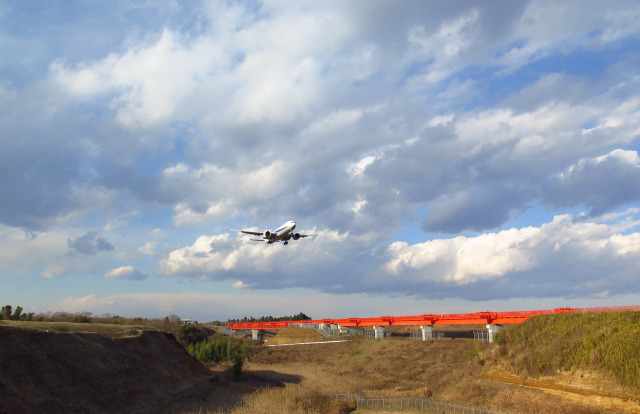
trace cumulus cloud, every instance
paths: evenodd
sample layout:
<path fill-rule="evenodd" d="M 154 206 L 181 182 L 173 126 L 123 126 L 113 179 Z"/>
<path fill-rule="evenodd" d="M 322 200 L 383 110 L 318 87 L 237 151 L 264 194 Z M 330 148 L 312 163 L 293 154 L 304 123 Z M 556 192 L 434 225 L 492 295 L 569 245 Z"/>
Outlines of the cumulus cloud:
<path fill-rule="evenodd" d="M 413 284 L 423 283 L 427 286 L 442 285 L 472 285 L 478 282 L 496 279 L 504 279 L 506 283 L 513 283 L 514 287 L 509 293 L 520 296 L 548 296 L 548 284 L 555 284 L 557 290 L 556 295 L 597 294 L 603 291 L 622 293 L 629 287 L 627 282 L 624 287 L 619 285 L 620 281 L 629 278 L 629 263 L 639 263 L 640 257 L 637 245 L 638 233 L 627 233 L 636 229 L 640 225 L 640 221 L 633 218 L 636 210 L 630 210 L 625 219 L 609 223 L 577 221 L 568 215 L 556 216 L 553 221 L 538 227 L 528 227 L 483 234 L 473 237 L 460 236 L 449 239 L 441 239 L 410 245 L 404 242 L 397 242 L 389 246 L 388 253 L 390 257 L 385 265 L 386 271 L 397 279 Z M 493 296 L 498 292 L 483 291 L 482 295 Z M 468 297 L 474 297 L 474 292 L 466 290 Z M 514 286 L 526 287 L 527 290 L 519 291 Z"/>
<path fill-rule="evenodd" d="M 179 277 L 234 281 L 234 287 L 245 289 L 288 287 L 311 288 L 331 293 L 341 288 L 344 293 L 364 290 L 370 292 L 403 294 L 434 298 L 462 296 L 470 300 L 478 298 L 477 285 L 511 283 L 515 286 L 528 286 L 526 290 L 492 291 L 482 293 L 489 299 L 512 295 L 523 297 L 543 297 L 548 294 L 547 284 L 556 281 L 559 289 L 555 294 L 569 296 L 575 294 L 594 295 L 603 291 L 623 293 L 617 283 L 628 276 L 631 263 L 640 263 L 640 251 L 637 247 L 638 234 L 633 232 L 640 224 L 635 218 L 636 210 L 631 210 L 620 216 L 607 217 L 611 222 L 575 220 L 569 215 L 556 216 L 554 220 L 539 227 L 514 228 L 475 236 L 460 236 L 447 239 L 436 239 L 421 243 L 394 242 L 382 251 L 371 250 L 365 258 L 357 253 L 361 238 L 320 230 L 318 239 L 293 242 L 288 246 L 275 245 L 269 246 L 242 238 L 234 241 L 223 235 L 199 237 L 193 245 L 174 250 L 157 267 L 156 274 L 168 277 Z M 354 256 L 344 256 L 344 252 L 354 252 Z M 601 273 L 607 271 L 607 279 Z"/>
<path fill-rule="evenodd" d="M 103 278 L 108 279 L 114 278 L 134 280 L 143 280 L 147 278 L 149 274 L 137 270 L 132 266 L 122 266 L 124 267 L 119 267 L 107 272 L 102 275 Z"/>
<path fill-rule="evenodd" d="M 628 1 L 611 1 L 604 12 L 597 2 L 532 0 L 523 2 L 441 3 L 410 1 L 401 8 L 384 1 L 357 2 L 286 3 L 268 0 L 254 4 L 206 2 L 102 6 L 71 3 L 66 10 L 44 7 L 35 11 L 18 3 L 0 14 L 0 53 L 8 58 L 0 62 L 0 190 L 0 253 L 10 273 L 55 277 L 79 271 L 96 276 L 95 269 L 115 269 L 103 275 L 139 278 L 155 269 L 157 276 L 233 283 L 241 292 L 297 286 L 329 292 L 371 292 L 473 298 L 481 288 L 500 298 L 521 295 L 614 295 L 621 290 L 597 275 L 595 258 L 611 266 L 611 279 L 633 291 L 636 287 L 626 275 L 635 264 L 634 227 L 617 230 L 619 223 L 634 223 L 634 213 L 620 211 L 637 205 L 639 195 L 637 146 L 640 127 L 640 79 L 637 74 L 638 5 Z M 273 225 L 289 219 L 320 228 L 321 237 L 284 246 L 265 246 L 221 231 L 229 227 Z M 574 276 L 559 278 L 560 269 L 574 269 L 586 282 Z M 87 19 L 66 19 L 69 10 L 87 14 Z M 114 262 L 133 259 L 131 270 Z M 608 222 L 595 222 L 613 214 L 625 214 Z M 91 50 L 79 40 L 93 38 Z M 58 30 L 63 18 L 70 30 Z M 566 219 L 583 208 L 587 213 Z M 606 246 L 596 250 L 588 241 Z M 27 33 L 15 27 L 34 27 Z"/>
<path fill-rule="evenodd" d="M 174 250 L 159 262 L 155 270 L 155 275 L 163 277 L 174 277 L 197 278 L 207 280 L 236 280 L 236 287 L 273 288 L 298 286 L 296 280 L 300 280 L 302 286 L 313 282 L 316 274 L 339 264 L 341 252 L 345 252 L 351 248 L 343 241 L 349 237 L 347 233 L 341 234 L 337 231 L 321 230 L 313 233 L 319 236 L 290 242 L 287 247 L 281 244 L 267 245 L 262 242 L 252 241 L 250 235 L 240 235 L 231 240 L 229 233 L 209 236 L 201 236 L 191 245 Z M 339 280 L 338 275 L 325 274 L 323 280 Z M 311 234 L 302 229 L 301 233 Z"/>

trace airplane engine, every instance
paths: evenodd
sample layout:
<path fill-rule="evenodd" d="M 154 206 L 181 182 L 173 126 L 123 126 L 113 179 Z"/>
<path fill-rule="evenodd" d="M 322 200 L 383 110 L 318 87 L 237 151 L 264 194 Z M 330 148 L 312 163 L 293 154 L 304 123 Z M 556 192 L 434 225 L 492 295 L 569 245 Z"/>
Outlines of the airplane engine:
<path fill-rule="evenodd" d="M 271 232 L 267 230 L 267 231 L 264 232 L 264 238 L 268 238 L 267 239 L 271 237 Z"/>
<path fill-rule="evenodd" d="M 292 238 L 295 240 L 298 240 L 300 238 L 300 234 L 299 233 L 295 233 Z"/>

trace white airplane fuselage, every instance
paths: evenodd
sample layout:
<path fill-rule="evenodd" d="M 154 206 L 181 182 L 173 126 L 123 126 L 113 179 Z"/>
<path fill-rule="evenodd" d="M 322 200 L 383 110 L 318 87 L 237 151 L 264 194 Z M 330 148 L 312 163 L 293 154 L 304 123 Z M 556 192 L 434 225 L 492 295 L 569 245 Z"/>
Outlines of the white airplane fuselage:
<path fill-rule="evenodd" d="M 296 240 L 301 236 L 295 234 L 291 234 L 296 227 L 295 221 L 291 220 L 274 229 L 276 230 L 270 231 L 266 230 L 263 235 L 263 239 L 268 243 L 272 243 L 277 242 L 284 240 L 284 244 L 288 244 L 288 240 L 292 238 Z"/>
<path fill-rule="evenodd" d="M 265 228 L 265 232 L 258 232 L 250 230 L 234 230 L 246 234 L 262 237 L 259 239 L 250 239 L 253 241 L 261 241 L 270 244 L 283 241 L 286 246 L 291 239 L 296 240 L 308 237 L 314 237 L 317 235 L 311 235 L 296 233 L 292 233 L 296 227 L 295 221 L 291 220 L 271 231 Z M 233 230 L 232 228 L 227 230 Z"/>

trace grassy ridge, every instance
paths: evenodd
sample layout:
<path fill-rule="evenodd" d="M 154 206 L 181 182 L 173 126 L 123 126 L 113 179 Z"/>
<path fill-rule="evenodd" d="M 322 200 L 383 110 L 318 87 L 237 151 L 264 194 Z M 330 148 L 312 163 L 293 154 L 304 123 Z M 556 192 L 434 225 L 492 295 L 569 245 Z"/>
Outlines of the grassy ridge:
<path fill-rule="evenodd" d="M 523 372 L 531 376 L 552 375 L 562 370 L 583 369 L 596 370 L 611 374 L 622 384 L 636 391 L 640 390 L 640 312 L 614 312 L 546 315 L 534 317 L 521 324 L 507 327 L 497 335 L 498 353 L 508 367 L 515 371 Z"/>
<path fill-rule="evenodd" d="M 0 322 L 0 327 L 5 326 L 38 332 L 59 333 L 66 333 L 70 334 L 79 333 L 93 333 L 101 335 L 111 339 L 138 336 L 147 331 L 156 331 L 157 329 L 147 326 L 123 325 L 112 325 L 100 323 L 79 323 L 57 322 L 40 322 L 18 321 L 5 320 Z"/>

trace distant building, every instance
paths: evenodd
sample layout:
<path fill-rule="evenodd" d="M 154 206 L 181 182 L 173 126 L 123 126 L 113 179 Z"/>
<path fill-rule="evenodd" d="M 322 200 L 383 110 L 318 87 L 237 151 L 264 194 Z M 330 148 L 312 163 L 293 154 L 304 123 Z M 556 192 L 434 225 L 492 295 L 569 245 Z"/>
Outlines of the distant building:
<path fill-rule="evenodd" d="M 181 324 L 198 324 L 198 321 L 193 319 L 181 319 Z"/>

